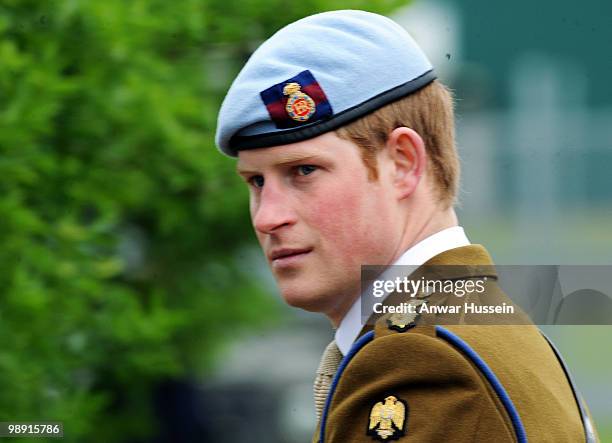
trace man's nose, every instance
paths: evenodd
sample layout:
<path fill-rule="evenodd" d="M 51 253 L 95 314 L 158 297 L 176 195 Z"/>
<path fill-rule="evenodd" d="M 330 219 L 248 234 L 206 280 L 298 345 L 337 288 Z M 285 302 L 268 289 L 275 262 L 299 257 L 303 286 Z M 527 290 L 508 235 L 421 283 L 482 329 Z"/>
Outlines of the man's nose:
<path fill-rule="evenodd" d="M 253 212 L 253 224 L 256 231 L 266 234 L 271 234 L 277 232 L 280 228 L 293 225 L 296 220 L 295 213 L 291 205 L 291 200 L 287 193 L 275 186 L 266 184 L 261 193 Z"/>

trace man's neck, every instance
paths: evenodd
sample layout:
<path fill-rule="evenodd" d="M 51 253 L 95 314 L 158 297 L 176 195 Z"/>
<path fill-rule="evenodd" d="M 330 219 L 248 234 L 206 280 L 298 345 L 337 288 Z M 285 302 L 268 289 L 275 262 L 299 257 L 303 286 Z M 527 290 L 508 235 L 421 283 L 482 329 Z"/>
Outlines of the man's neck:
<path fill-rule="evenodd" d="M 453 227 L 458 225 L 458 219 L 453 208 L 451 207 L 445 210 L 431 212 L 428 217 L 424 218 L 421 223 L 406 227 L 401 241 L 393 259 L 389 264 L 395 262 L 404 252 L 432 235 L 445 229 Z"/>
<path fill-rule="evenodd" d="M 469 245 L 470 241 L 461 227 L 457 226 L 448 228 L 435 233 L 421 241 L 411 247 L 394 262 L 395 265 L 408 266 L 415 268 L 425 263 L 429 260 L 449 250 Z M 348 352 L 355 340 L 363 329 L 365 319 L 369 316 L 367 312 L 362 312 L 362 308 L 359 297 L 357 298 L 344 316 L 339 324 L 335 333 L 336 342 L 344 355 Z M 377 301 L 384 302 L 387 294 L 385 294 Z M 391 275 L 395 275 L 390 269 Z M 383 273 L 382 279 L 386 279 Z"/>
<path fill-rule="evenodd" d="M 395 263 L 402 254 L 415 245 L 434 234 L 441 231 L 458 225 L 458 220 L 453 207 L 443 211 L 434 211 L 427 217 L 423 219 L 421 223 L 407 226 L 395 252 L 393 258 L 387 265 Z M 357 292 L 350 297 L 346 297 L 343 304 L 336 311 L 327 314 L 334 328 L 337 328 L 346 314 L 360 294 Z"/>

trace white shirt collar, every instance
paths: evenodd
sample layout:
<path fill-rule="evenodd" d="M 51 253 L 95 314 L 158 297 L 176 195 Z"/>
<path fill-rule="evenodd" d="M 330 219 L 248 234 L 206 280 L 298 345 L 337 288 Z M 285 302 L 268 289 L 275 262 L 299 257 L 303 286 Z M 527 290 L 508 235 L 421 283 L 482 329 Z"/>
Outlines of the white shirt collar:
<path fill-rule="evenodd" d="M 442 230 L 426 238 L 413 246 L 401 255 L 394 265 L 410 265 L 419 266 L 435 256 L 445 251 L 471 244 L 462 227 L 457 226 Z M 346 355 L 362 329 L 360 296 L 358 297 L 341 322 L 335 334 L 335 341 L 343 355 Z"/>

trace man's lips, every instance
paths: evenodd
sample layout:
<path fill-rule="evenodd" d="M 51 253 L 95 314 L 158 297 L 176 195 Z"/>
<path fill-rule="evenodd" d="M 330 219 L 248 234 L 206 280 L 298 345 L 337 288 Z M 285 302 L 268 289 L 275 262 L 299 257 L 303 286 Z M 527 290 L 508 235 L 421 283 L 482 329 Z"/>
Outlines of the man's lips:
<path fill-rule="evenodd" d="M 268 256 L 269 259 L 272 265 L 276 266 L 285 264 L 289 264 L 311 252 L 313 248 L 280 248 L 272 251 Z"/>

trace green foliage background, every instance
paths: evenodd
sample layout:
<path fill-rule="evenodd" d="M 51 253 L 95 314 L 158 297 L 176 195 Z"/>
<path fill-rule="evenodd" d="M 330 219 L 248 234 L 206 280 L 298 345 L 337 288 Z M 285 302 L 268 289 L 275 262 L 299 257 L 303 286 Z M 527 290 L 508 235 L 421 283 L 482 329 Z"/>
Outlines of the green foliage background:
<path fill-rule="evenodd" d="M 234 172 L 234 163 L 216 152 L 213 141 L 217 110 L 230 81 L 258 43 L 284 24 L 314 12 L 348 7 L 388 12 L 405 1 L 256 1 L 192 0 L 174 2 L 150 0 L 88 2 L 75 0 L 41 1 L 5 0 L 0 7 L 0 387 L 0 420 L 63 420 L 67 441 L 103 442 L 144 438 L 155 429 L 150 394 L 157 380 L 203 373 L 214 361 L 215 351 L 239 329 L 263 323 L 273 315 L 275 304 L 250 279 L 243 256 L 244 244 L 251 239 L 245 192 Z"/>

